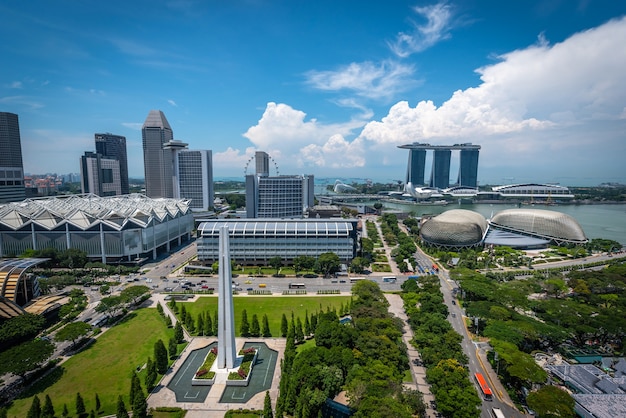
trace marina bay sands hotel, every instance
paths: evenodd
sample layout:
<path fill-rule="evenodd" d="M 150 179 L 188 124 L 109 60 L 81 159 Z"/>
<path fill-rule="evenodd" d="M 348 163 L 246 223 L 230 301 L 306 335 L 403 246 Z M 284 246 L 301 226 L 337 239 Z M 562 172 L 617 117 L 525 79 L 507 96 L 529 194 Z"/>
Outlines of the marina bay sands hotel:
<path fill-rule="evenodd" d="M 406 185 L 407 189 L 419 188 L 424 186 L 428 186 L 432 188 L 445 189 L 450 187 L 450 164 L 452 151 L 460 150 L 460 162 L 457 182 L 456 185 L 473 188 L 477 188 L 477 176 L 480 145 L 474 145 L 470 143 L 458 144 L 449 146 L 424 144 L 415 142 L 415 143 L 397 146 L 400 148 L 409 150 L 409 154 L 406 181 Z M 432 162 L 431 175 L 428 184 L 425 180 L 426 161 L 427 151 L 432 151 Z"/>

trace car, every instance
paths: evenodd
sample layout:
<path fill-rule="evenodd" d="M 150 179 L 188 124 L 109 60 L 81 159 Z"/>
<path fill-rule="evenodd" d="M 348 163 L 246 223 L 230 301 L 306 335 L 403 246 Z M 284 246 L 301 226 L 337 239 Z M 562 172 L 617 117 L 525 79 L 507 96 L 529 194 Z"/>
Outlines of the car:
<path fill-rule="evenodd" d="M 160 279 L 164 281 L 167 281 L 168 280 L 167 277 L 163 276 L 160 276 Z"/>
<path fill-rule="evenodd" d="M 455 305 L 456 305 L 456 301 L 454 300 L 452 300 L 452 304 Z"/>
<path fill-rule="evenodd" d="M 171 287 L 167 287 L 163 290 L 167 292 L 170 292 L 174 289 Z"/>
<path fill-rule="evenodd" d="M 339 283 L 346 283 L 346 280 L 340 280 Z"/>
<path fill-rule="evenodd" d="M 204 289 L 208 289 L 208 286 L 206 285 L 202 285 L 201 288 Z"/>
<path fill-rule="evenodd" d="M 332 281 L 331 279 L 331 283 L 338 283 L 338 281 L 333 279 Z"/>
<path fill-rule="evenodd" d="M 454 319 L 456 316 L 456 314 L 455 313 L 451 313 L 451 315 Z"/>
<path fill-rule="evenodd" d="M 89 318 L 85 318 L 83 321 L 83 322 L 88 323 L 92 320 L 92 317 L 88 317 Z"/>
<path fill-rule="evenodd" d="M 201 280 L 200 279 L 200 283 L 207 283 L 207 280 L 203 280 L 205 279 Z"/>
<path fill-rule="evenodd" d="M 249 287 L 245 290 L 249 291 L 253 291 L 254 289 L 251 287 Z"/>
<path fill-rule="evenodd" d="M 175 280 L 174 278 L 173 283 L 178 283 L 179 282 L 176 278 Z"/>

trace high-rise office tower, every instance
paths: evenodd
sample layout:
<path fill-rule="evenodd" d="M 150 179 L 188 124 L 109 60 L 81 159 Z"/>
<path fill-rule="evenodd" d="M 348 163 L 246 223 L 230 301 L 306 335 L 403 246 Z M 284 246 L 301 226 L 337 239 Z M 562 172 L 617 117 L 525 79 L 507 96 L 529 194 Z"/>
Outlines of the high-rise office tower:
<path fill-rule="evenodd" d="M 422 187 L 425 183 L 425 173 L 426 149 L 411 149 L 409 152 L 409 158 L 407 170 L 406 183 L 415 186 Z"/>
<path fill-rule="evenodd" d="M 95 133 L 95 139 L 96 153 L 100 154 L 105 157 L 117 159 L 119 162 L 121 189 L 121 194 L 125 195 L 129 193 L 129 182 L 127 156 L 126 139 L 124 136 L 116 135 L 109 133 Z"/>
<path fill-rule="evenodd" d="M 122 194 L 120 161 L 117 159 L 104 156 L 98 153 L 90 152 L 86 152 L 81 158 L 80 170 L 81 172 L 81 185 L 82 193 L 92 193 L 99 196 L 113 196 Z"/>
<path fill-rule="evenodd" d="M 479 148 L 472 148 L 468 149 L 461 149 L 460 154 L 460 161 L 458 181 L 457 182 L 459 186 L 465 186 L 474 188 L 478 187 L 477 173 L 478 169 L 479 152 Z"/>
<path fill-rule="evenodd" d="M 190 208 L 193 210 L 208 210 L 208 208 L 213 206 L 214 198 L 212 158 L 212 150 L 182 150 L 176 153 L 177 159 L 177 185 L 179 197 L 185 199 L 191 199 Z"/>
<path fill-rule="evenodd" d="M 20 201 L 25 199 L 24 175 L 18 115 L 7 112 L 0 112 L 0 203 L 15 201 Z"/>
<path fill-rule="evenodd" d="M 266 152 L 262 151 L 256 151 L 255 156 L 255 165 L 256 171 L 255 171 L 258 176 L 269 176 L 269 163 L 270 157 Z"/>
<path fill-rule="evenodd" d="M 450 183 L 450 168 L 451 150 L 447 149 L 435 149 L 433 152 L 433 159 L 431 175 L 430 187 L 434 187 L 442 189 L 449 187 Z"/>
<path fill-rule="evenodd" d="M 302 218 L 307 209 L 314 205 L 314 175 L 288 175 L 274 176 L 246 175 L 246 217 L 251 218 Z"/>
<path fill-rule="evenodd" d="M 450 179 L 451 155 L 452 151 L 460 151 L 459 168 L 456 186 L 462 186 L 476 188 L 478 184 L 477 177 L 479 153 L 481 146 L 470 143 L 465 143 L 450 145 L 433 145 L 415 142 L 397 147 L 409 150 L 409 157 L 408 161 L 406 186 L 409 193 L 415 194 L 415 187 L 420 187 L 424 184 L 426 160 L 426 153 L 432 150 L 432 165 L 429 186 L 435 188 L 444 189 L 450 187 Z"/>
<path fill-rule="evenodd" d="M 144 123 L 142 130 L 142 140 L 144 156 L 144 166 L 146 193 L 147 196 L 153 198 L 174 198 L 172 167 L 171 160 L 168 161 L 171 156 L 170 152 L 166 155 L 163 148 L 163 145 L 173 140 L 173 133 L 168 121 L 162 111 L 158 110 L 151 110 L 148 115 Z"/>

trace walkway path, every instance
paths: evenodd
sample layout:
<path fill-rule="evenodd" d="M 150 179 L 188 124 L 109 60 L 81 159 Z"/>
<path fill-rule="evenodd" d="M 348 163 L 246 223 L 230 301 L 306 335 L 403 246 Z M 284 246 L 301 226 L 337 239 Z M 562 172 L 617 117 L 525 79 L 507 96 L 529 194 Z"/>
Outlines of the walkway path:
<path fill-rule="evenodd" d="M 426 380 L 426 367 L 415 365 L 414 360 L 422 361 L 419 353 L 411 343 L 413 336 L 413 332 L 407 321 L 408 319 L 403 306 L 403 301 L 400 295 L 396 294 L 384 294 L 389 303 L 389 312 L 400 318 L 403 322 L 403 339 L 408 351 L 409 362 L 413 379 L 413 384 L 405 384 L 405 387 L 417 390 L 423 394 L 424 402 L 427 406 L 427 416 L 433 418 L 437 417 L 435 411 L 429 407 L 431 401 L 434 401 L 434 395 L 431 394 L 429 385 Z"/>

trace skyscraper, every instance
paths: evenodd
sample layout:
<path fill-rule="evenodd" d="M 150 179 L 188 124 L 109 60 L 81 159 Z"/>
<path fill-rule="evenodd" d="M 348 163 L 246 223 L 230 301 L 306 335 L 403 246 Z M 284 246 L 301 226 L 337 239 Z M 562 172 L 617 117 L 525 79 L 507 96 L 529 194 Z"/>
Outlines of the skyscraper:
<path fill-rule="evenodd" d="M 286 175 L 274 176 L 246 175 L 246 217 L 251 218 L 302 218 L 305 211 L 314 204 L 314 175 Z"/>
<path fill-rule="evenodd" d="M 18 115 L 7 112 L 0 112 L 0 203 L 25 200 L 24 175 Z"/>
<path fill-rule="evenodd" d="M 433 159 L 431 175 L 430 186 L 442 189 L 449 187 L 450 183 L 450 169 L 451 149 L 435 149 L 433 152 Z"/>
<path fill-rule="evenodd" d="M 465 143 L 450 145 L 432 145 L 425 143 L 415 143 L 397 146 L 400 148 L 409 150 L 409 155 L 406 182 L 406 191 L 417 198 L 419 193 L 415 190 L 421 188 L 424 184 L 427 152 L 432 150 L 432 163 L 430 180 L 428 185 L 433 188 L 444 189 L 450 187 L 450 177 L 451 157 L 452 151 L 460 151 L 459 168 L 457 180 L 457 186 L 476 188 L 478 184 L 477 176 L 479 153 L 481 146 L 470 143 Z"/>
<path fill-rule="evenodd" d="M 211 150 L 182 150 L 177 153 L 177 182 L 179 197 L 185 199 L 191 199 L 190 208 L 193 210 L 208 210 L 208 208 L 213 206 L 214 196 L 213 179 L 212 158 L 212 154 Z"/>
<path fill-rule="evenodd" d="M 119 161 L 119 165 L 121 189 L 121 194 L 129 194 L 129 183 L 127 158 L 126 139 L 124 136 L 116 135 L 109 133 L 95 133 L 95 139 L 96 153 L 100 154 L 105 157 L 117 159 Z"/>
<path fill-rule="evenodd" d="M 82 193 L 92 193 L 101 196 L 113 196 L 122 194 L 121 187 L 121 176 L 120 163 L 118 159 L 104 156 L 98 153 L 86 152 L 81 158 L 81 164 L 80 168 L 81 174 L 81 187 Z"/>
<path fill-rule="evenodd" d="M 168 121 L 162 111 L 158 110 L 151 110 L 148 115 L 144 123 L 142 130 L 142 141 L 144 156 L 144 166 L 146 193 L 147 196 L 153 198 L 174 198 L 173 183 L 173 167 L 168 158 L 172 153 L 164 154 L 163 145 L 173 140 L 173 133 Z"/>

